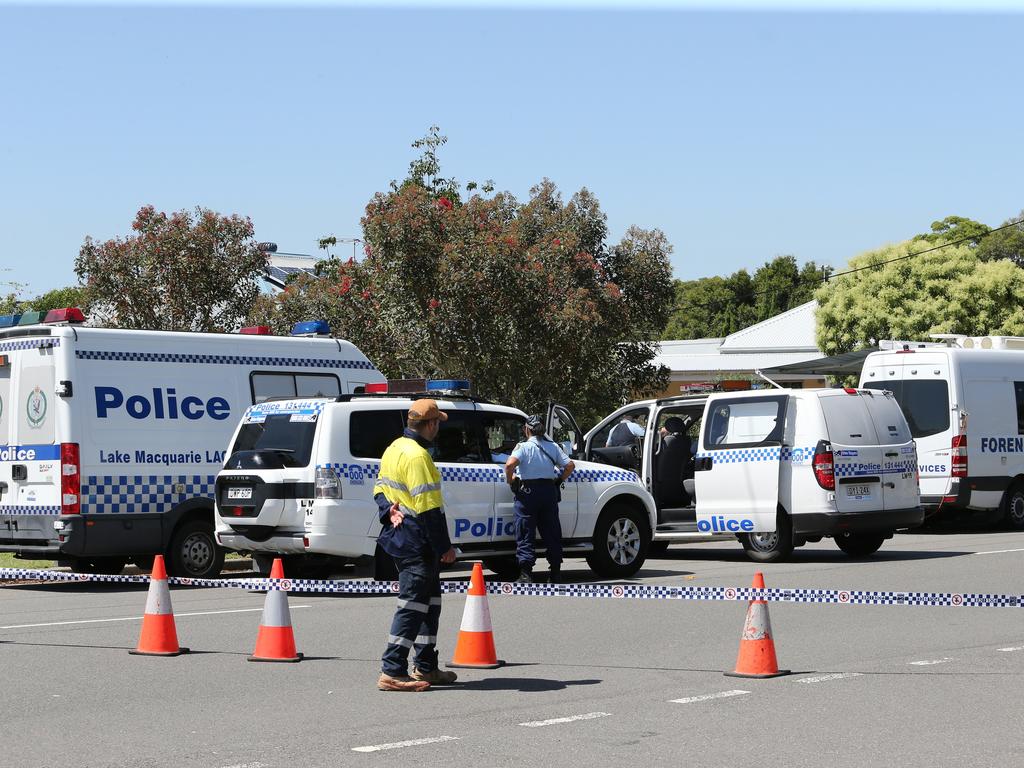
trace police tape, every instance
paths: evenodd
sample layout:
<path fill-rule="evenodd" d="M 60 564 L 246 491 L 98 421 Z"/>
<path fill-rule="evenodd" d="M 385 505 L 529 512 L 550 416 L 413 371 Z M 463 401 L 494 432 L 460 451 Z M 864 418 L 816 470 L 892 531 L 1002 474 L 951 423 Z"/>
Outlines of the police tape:
<path fill-rule="evenodd" d="M 812 603 L 850 605 L 894 605 L 936 607 L 1024 607 L 1024 595 L 965 593 L 902 592 L 855 590 L 798 589 L 737 587 L 644 585 L 491 583 L 486 585 L 489 595 L 658 600 L 736 601 L 764 600 L 770 602 Z M 396 594 L 399 590 L 398 581 L 282 579 L 257 578 L 203 579 L 171 576 L 167 582 L 178 586 L 244 589 L 254 591 L 280 590 L 305 593 L 340 594 Z M 25 581 L 127 583 L 147 584 L 151 579 L 144 575 L 118 575 L 86 574 L 47 570 L 0 568 L 0 580 Z M 469 582 L 443 581 L 442 592 L 451 594 L 466 593 Z"/>

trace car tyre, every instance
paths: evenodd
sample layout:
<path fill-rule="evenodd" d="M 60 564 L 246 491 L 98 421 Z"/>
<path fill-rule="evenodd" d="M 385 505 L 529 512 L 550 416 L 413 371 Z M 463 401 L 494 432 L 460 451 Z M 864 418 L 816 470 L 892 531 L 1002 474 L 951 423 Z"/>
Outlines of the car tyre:
<path fill-rule="evenodd" d="M 867 557 L 875 553 L 880 547 L 887 537 L 885 533 L 846 533 L 835 536 L 835 542 L 839 549 L 851 557 L 860 558 Z"/>
<path fill-rule="evenodd" d="M 755 562 L 765 563 L 785 561 L 794 549 L 791 518 L 781 509 L 777 514 L 776 530 L 771 532 L 742 533 L 738 537 L 749 559 Z"/>
<path fill-rule="evenodd" d="M 1017 482 L 1010 487 L 1006 493 L 1003 502 L 1003 519 L 1008 526 L 1015 530 L 1024 530 L 1024 484 Z"/>
<path fill-rule="evenodd" d="M 172 536 L 167 555 L 169 573 L 175 576 L 193 578 L 212 578 L 219 575 L 223 566 L 226 551 L 216 543 L 212 521 L 192 520 L 179 525 Z"/>
<path fill-rule="evenodd" d="M 646 558 L 651 541 L 651 533 L 648 522 L 641 513 L 634 508 L 621 504 L 611 504 L 600 515 L 593 534 L 593 550 L 586 558 L 590 567 L 597 575 L 607 578 L 624 578 L 634 575 L 642 566 Z"/>

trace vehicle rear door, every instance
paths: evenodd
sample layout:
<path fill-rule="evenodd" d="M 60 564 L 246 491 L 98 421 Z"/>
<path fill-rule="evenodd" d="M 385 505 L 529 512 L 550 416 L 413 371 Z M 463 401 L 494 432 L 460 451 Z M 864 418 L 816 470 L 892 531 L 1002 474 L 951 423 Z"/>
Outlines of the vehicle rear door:
<path fill-rule="evenodd" d="M 835 501 L 838 512 L 870 512 L 884 509 L 883 492 L 884 465 L 886 458 L 875 428 L 875 423 L 858 389 L 839 389 L 820 393 L 818 400 L 822 410 L 834 459 L 835 486 Z"/>
<path fill-rule="evenodd" d="M 60 446 L 56 443 L 57 399 L 55 392 L 55 359 L 53 341 L 47 340 L 19 350 L 13 355 L 9 385 L 9 413 L 6 418 L 9 438 L 8 461 L 3 461 L 8 489 L 3 496 L 6 513 L 0 534 L 9 542 L 40 545 L 54 538 L 53 522 L 61 509 L 61 475 Z"/>
<path fill-rule="evenodd" d="M 876 393 L 872 390 L 866 390 L 861 398 L 873 420 L 883 456 L 882 483 L 882 499 L 885 510 L 898 510 L 915 508 L 920 505 L 920 494 L 917 479 L 917 457 L 914 442 L 903 414 L 894 396 L 889 393 Z"/>
<path fill-rule="evenodd" d="M 698 531 L 716 533 L 773 532 L 776 527 L 781 452 L 789 398 L 787 394 L 761 396 L 711 395 L 705 407 L 699 448 L 695 463 L 696 519 Z"/>

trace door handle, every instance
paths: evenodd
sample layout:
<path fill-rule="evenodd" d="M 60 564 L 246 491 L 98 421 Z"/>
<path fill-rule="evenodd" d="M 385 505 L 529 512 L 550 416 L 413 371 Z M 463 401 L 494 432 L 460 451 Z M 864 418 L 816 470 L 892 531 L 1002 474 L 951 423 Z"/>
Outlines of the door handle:
<path fill-rule="evenodd" d="M 12 480 L 17 481 L 22 481 L 27 480 L 27 465 L 15 464 L 12 467 Z"/>
<path fill-rule="evenodd" d="M 695 460 L 694 465 L 694 471 L 707 471 L 711 469 L 713 465 L 713 461 L 712 457 L 702 457 Z"/>
<path fill-rule="evenodd" d="M 888 452 L 884 454 L 887 457 L 894 457 L 892 458 L 898 457 L 899 454 L 895 452 Z"/>
<path fill-rule="evenodd" d="M 896 487 L 894 482 L 886 482 L 885 484 L 884 482 L 884 487 L 888 488 L 893 489 Z"/>

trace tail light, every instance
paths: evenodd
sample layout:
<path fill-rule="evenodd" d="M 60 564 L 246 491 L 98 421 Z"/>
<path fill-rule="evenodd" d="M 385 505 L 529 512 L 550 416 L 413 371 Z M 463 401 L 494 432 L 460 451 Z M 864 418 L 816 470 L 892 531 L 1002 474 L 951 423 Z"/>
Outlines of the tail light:
<path fill-rule="evenodd" d="M 62 443 L 60 447 L 61 469 L 61 514 L 81 514 L 80 492 L 81 488 L 80 473 L 80 460 L 79 443 Z"/>
<path fill-rule="evenodd" d="M 968 472 L 967 437 L 965 434 L 953 436 L 951 447 L 951 476 L 955 478 L 967 478 Z"/>
<path fill-rule="evenodd" d="M 315 498 L 336 499 L 341 498 L 341 485 L 337 473 L 330 467 L 317 467 L 315 478 Z"/>
<path fill-rule="evenodd" d="M 816 446 L 812 464 L 815 478 L 821 488 L 828 490 L 835 490 L 834 459 L 830 443 L 821 439 Z"/>

